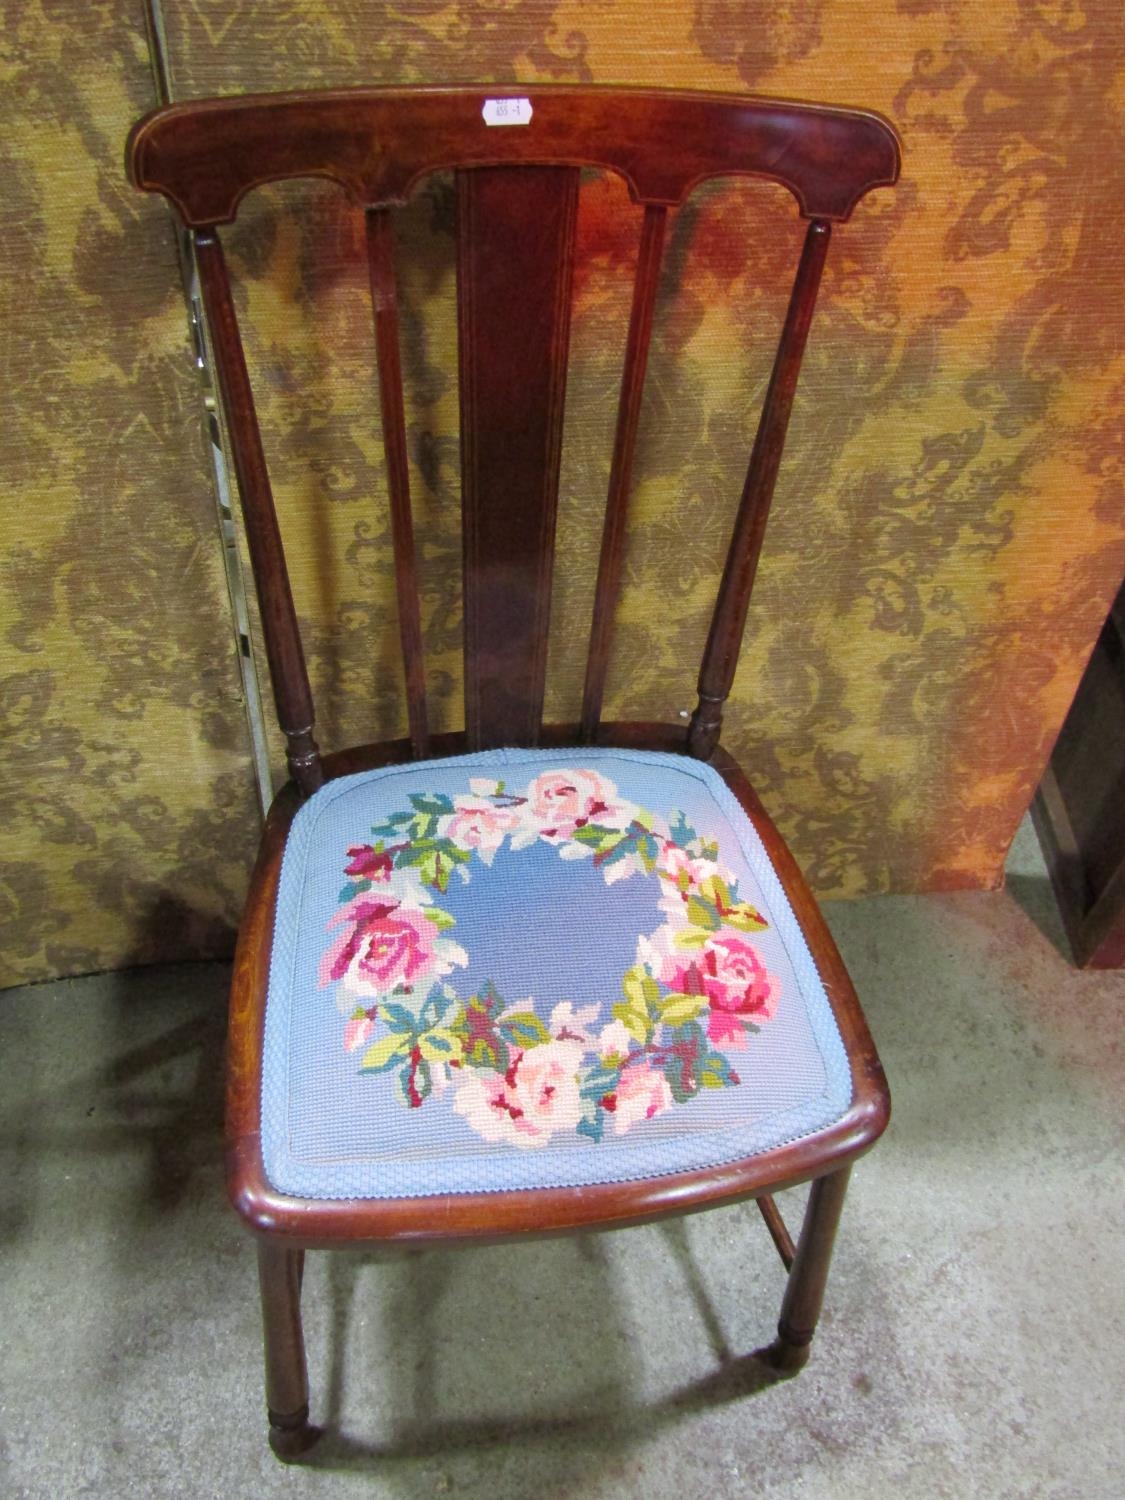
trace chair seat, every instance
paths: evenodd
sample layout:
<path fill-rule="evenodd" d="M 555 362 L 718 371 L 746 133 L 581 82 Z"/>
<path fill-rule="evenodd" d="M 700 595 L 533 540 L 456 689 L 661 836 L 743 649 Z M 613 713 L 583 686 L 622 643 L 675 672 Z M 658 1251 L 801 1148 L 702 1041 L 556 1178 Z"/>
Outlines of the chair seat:
<path fill-rule="evenodd" d="M 802 1139 L 839 1121 L 853 1099 L 850 1066 L 827 996 L 792 908 L 758 834 L 720 775 L 706 764 L 674 755 L 626 750 L 499 750 L 381 769 L 330 781 L 304 804 L 293 821 L 282 862 L 264 1034 L 262 1144 L 266 1176 L 278 1192 L 308 1199 L 386 1199 L 624 1182 L 723 1165 Z"/>

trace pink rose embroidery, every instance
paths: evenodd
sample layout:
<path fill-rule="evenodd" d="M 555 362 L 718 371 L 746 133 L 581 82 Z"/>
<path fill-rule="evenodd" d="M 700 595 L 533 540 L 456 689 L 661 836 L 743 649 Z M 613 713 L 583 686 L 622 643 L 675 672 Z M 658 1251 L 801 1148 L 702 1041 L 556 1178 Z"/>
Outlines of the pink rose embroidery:
<path fill-rule="evenodd" d="M 453 1107 L 481 1137 L 491 1142 L 504 1142 L 526 1148 L 544 1145 L 554 1132 L 575 1130 L 581 1118 L 578 1076 L 584 1050 L 579 1042 L 556 1041 L 516 1053 L 506 1072 L 473 1072 L 458 1084 Z"/>
<path fill-rule="evenodd" d="M 741 1017 L 759 1023 L 770 1020 L 776 1011 L 779 984 L 776 978 L 768 973 L 751 944 L 737 933 L 727 930 L 709 937 L 701 950 L 689 954 L 667 953 L 662 960 L 661 979 L 677 992 L 706 996 L 711 1009 L 706 1033 L 712 1041 L 739 1048 L 746 1046 L 746 1033 L 736 1018 Z"/>
<path fill-rule="evenodd" d="M 614 1020 L 603 1028 L 598 1036 L 597 1047 L 598 1054 L 603 1063 L 608 1059 L 622 1061 L 628 1057 L 635 1044 L 628 1030 L 620 1020 Z"/>
<path fill-rule="evenodd" d="M 694 833 L 682 811 L 667 817 L 622 799 L 612 781 L 588 768 L 545 770 L 521 792 L 492 777 L 470 778 L 464 795 L 410 795 L 411 807 L 388 813 L 363 842 L 347 849 L 345 903 L 329 923 L 330 943 L 318 970 L 321 986 L 335 985 L 345 1051 L 362 1055 L 361 1073 L 394 1076 L 394 1091 L 412 1109 L 438 1094 L 485 1141 L 525 1149 L 542 1146 L 559 1134 L 601 1142 L 607 1133 L 620 1137 L 709 1088 L 739 1086 L 740 1078 L 714 1047 L 745 1049 L 750 1033 L 776 1012 L 779 984 L 742 932 L 766 925 L 738 894 L 737 876 L 720 868 L 716 847 Z M 430 891 L 446 892 L 451 868 L 468 882 L 478 865 L 528 849 L 547 840 L 562 861 L 591 860 L 608 887 L 631 876 L 651 879 L 665 925 L 637 937 L 636 964 L 621 978 L 622 1001 L 608 994 L 588 1004 L 556 999 L 544 1024 L 544 1006 L 533 997 L 506 1003 L 490 978 L 465 996 L 445 980 L 455 965 L 468 966 L 468 954 L 447 936 L 456 914 L 431 903 Z M 509 922 L 503 940 L 521 940 Z"/>
<path fill-rule="evenodd" d="M 365 894 L 347 903 L 328 924 L 344 928 L 322 957 L 319 975 L 321 987 L 342 979 L 346 996 L 373 998 L 386 996 L 399 987 L 410 989 L 427 978 L 449 971 L 450 964 L 462 952 L 453 944 L 439 944 L 437 928 L 419 908 Z"/>
<path fill-rule="evenodd" d="M 519 827 L 521 819 L 515 808 L 499 806 L 487 799 L 475 797 L 459 797 L 454 802 L 454 812 L 441 821 L 440 834 L 465 849 L 477 851 L 486 863 L 490 863 L 507 835 Z"/>
<path fill-rule="evenodd" d="M 603 1106 L 612 1117 L 614 1133 L 620 1135 L 642 1120 L 650 1119 L 670 1108 L 673 1103 L 671 1088 L 664 1074 L 646 1065 L 634 1065 L 623 1070 L 615 1092 L 602 1098 Z"/>
<path fill-rule="evenodd" d="M 349 1052 L 356 1051 L 366 1043 L 374 1029 L 374 1007 L 371 1012 L 351 1019 L 344 1028 L 344 1049 Z"/>
<path fill-rule="evenodd" d="M 617 791 L 613 783 L 590 770 L 577 769 L 572 771 L 546 773 L 536 778 L 527 788 L 527 814 L 538 826 L 541 837 L 552 838 L 571 835 L 575 829 L 591 821 L 615 827 L 627 810 L 616 804 Z"/>
<path fill-rule="evenodd" d="M 711 861 L 694 857 L 685 849 L 670 842 L 665 842 L 657 858 L 656 868 L 660 876 L 676 889 L 685 904 L 691 893 L 716 874 L 717 866 Z"/>
<path fill-rule="evenodd" d="M 349 876 L 379 882 L 389 882 L 393 866 L 393 854 L 388 851 L 376 852 L 371 845 L 362 845 L 348 849 L 349 862 L 345 867 L 345 873 Z"/>

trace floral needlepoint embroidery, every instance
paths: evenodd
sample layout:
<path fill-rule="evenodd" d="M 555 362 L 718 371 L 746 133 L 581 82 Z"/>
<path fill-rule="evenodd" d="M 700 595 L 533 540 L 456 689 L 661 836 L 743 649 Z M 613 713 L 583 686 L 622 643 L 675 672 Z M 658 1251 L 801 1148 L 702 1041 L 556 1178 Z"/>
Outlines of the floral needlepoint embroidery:
<path fill-rule="evenodd" d="M 392 1074 L 403 1106 L 416 1109 L 437 1095 L 485 1141 L 526 1149 L 544 1146 L 553 1136 L 582 1136 L 594 1142 L 629 1132 L 708 1091 L 740 1085 L 731 1059 L 776 1012 L 780 990 L 750 937 L 768 925 L 754 907 L 740 898 L 734 876 L 721 866 L 718 846 L 699 836 L 680 812 L 665 820 L 621 797 L 612 781 L 590 769 L 567 769 L 542 773 L 516 794 L 491 779 L 472 778 L 464 795 L 414 793 L 409 804 L 370 831 L 371 842 L 348 847 L 339 909 L 328 924 L 333 937 L 320 962 L 320 986 L 335 986 L 346 1052 L 359 1054 L 363 1075 Z M 634 964 L 621 976 L 619 997 L 600 1005 L 557 1004 L 544 1017 L 533 998 L 508 1003 L 488 981 L 470 994 L 459 994 L 455 974 L 469 957 L 449 933 L 456 921 L 439 903 L 453 877 L 471 881 L 474 864 L 514 857 L 535 844 L 547 844 L 564 860 L 590 859 L 607 884 L 634 877 L 657 882 L 662 925 L 638 938 Z"/>

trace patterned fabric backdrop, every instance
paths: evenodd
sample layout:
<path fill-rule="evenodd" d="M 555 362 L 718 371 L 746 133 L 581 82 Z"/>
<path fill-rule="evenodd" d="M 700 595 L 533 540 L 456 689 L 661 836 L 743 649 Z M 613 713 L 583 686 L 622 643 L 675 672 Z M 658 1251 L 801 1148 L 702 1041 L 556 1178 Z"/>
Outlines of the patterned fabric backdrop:
<path fill-rule="evenodd" d="M 170 228 L 124 182 L 121 166 L 123 134 L 153 99 L 142 15 L 119 5 L 8 0 L 0 33 L 0 86 L 6 118 L 0 134 L 0 323 L 6 400 L 0 440 L 5 519 L 0 568 L 0 733 L 4 782 L 0 835 L 0 983 L 228 949 L 256 829 L 256 800 L 247 765 L 245 721 L 225 617 L 225 584 L 200 434 L 200 416 Z"/>
<path fill-rule="evenodd" d="M 187 0 L 166 8 L 175 96 L 370 82 L 565 80 L 739 89 L 877 107 L 904 135 L 904 181 L 866 200 L 831 252 L 725 737 L 747 765 L 820 892 L 830 894 L 993 885 L 1125 565 L 1121 496 L 1123 334 L 1121 17 L 1117 0 L 647 0 L 592 7 L 567 0 L 311 0 L 277 9 L 224 0 Z M 15 123 L 4 131 L 8 382 L 4 704 L 16 816 L 4 828 L 0 909 L 7 980 L 221 949 L 235 918 L 256 824 L 248 748 L 223 610 L 223 586 L 167 212 L 125 186 L 118 161 L 127 123 L 151 102 L 139 7 L 13 0 L 0 50 Z M 400 730 L 394 610 L 360 225 L 333 189 L 306 183 L 257 195 L 228 236 L 287 536 L 326 746 Z M 674 224 L 654 352 L 608 712 L 668 718 L 689 705 L 714 582 L 802 230 L 784 192 L 742 183 L 698 195 Z M 407 210 L 403 245 L 410 428 L 431 688 L 447 725 L 459 716 L 457 448 L 449 185 L 435 180 Z M 561 718 L 576 710 L 598 509 L 604 488 L 637 221 L 614 182 L 597 180 L 586 191 L 560 529 L 565 578 L 558 599 L 548 709 Z"/>

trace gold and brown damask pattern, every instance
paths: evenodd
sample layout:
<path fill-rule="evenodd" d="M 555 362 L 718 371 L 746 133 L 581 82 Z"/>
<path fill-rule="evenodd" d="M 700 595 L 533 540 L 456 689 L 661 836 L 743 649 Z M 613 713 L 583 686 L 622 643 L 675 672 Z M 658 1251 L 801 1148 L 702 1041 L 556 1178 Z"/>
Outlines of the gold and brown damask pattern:
<path fill-rule="evenodd" d="M 725 738 L 746 763 L 822 893 L 993 884 L 1125 565 L 1121 502 L 1123 334 L 1122 23 L 1116 0 L 651 0 L 593 7 L 570 0 L 313 0 L 276 9 L 228 0 L 188 0 L 165 9 L 176 96 L 357 83 L 568 80 L 739 89 L 872 106 L 891 116 L 905 137 L 903 183 L 867 199 L 829 257 Z M 222 612 L 222 586 L 165 210 L 125 188 L 117 161 L 127 123 L 150 103 L 137 7 L 13 4 L 0 53 L 18 113 L 5 189 L 7 292 L 15 300 L 7 491 L 12 510 L 4 618 L 6 698 L 25 794 L 7 844 L 6 951 L 12 978 L 220 947 L 236 909 L 254 821 L 248 756 Z M 263 412 L 327 747 L 400 729 L 393 597 L 361 227 L 333 189 L 303 183 L 251 198 L 228 236 Z M 725 544 L 801 229 L 784 192 L 743 183 L 697 195 L 673 223 L 642 433 L 628 571 L 606 711 L 668 718 L 687 706 L 714 585 L 709 569 Z M 409 207 L 402 246 L 410 436 L 430 682 L 444 725 L 459 716 L 458 474 L 450 187 L 436 180 Z M 637 224 L 618 185 L 601 179 L 586 186 L 560 521 L 561 560 L 548 708 L 557 717 L 576 711 L 594 551 L 608 462 Z"/>
<path fill-rule="evenodd" d="M 0 721 L 5 783 L 0 831 L 0 984 L 127 963 L 228 951 L 256 819 L 214 521 L 198 433 L 199 415 L 167 220 L 144 212 L 120 174 L 121 141 L 131 119 L 152 102 L 141 15 L 124 26 L 117 6 L 17 3 L 5 5 L 0 57 L 7 120 L 0 138 L 0 190 L 5 410 L 0 429 L 5 518 L 2 566 Z"/>

